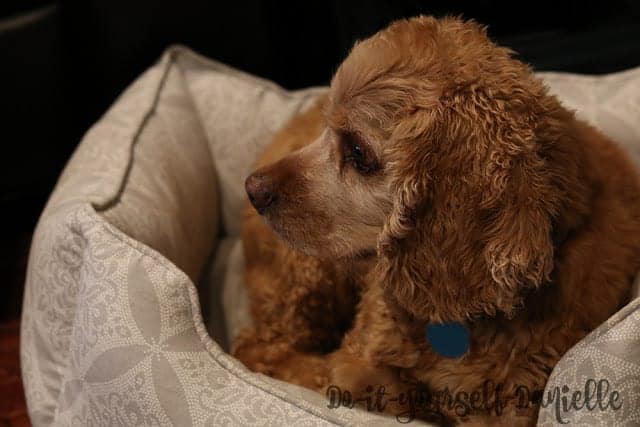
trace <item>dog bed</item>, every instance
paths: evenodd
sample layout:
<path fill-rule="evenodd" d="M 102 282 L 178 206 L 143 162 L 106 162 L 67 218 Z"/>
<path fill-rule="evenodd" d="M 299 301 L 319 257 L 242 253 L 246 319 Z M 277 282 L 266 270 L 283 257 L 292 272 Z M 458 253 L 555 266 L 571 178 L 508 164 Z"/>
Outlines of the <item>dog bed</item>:
<path fill-rule="evenodd" d="M 33 425 L 165 425 L 188 426 L 248 425 L 395 425 L 397 420 L 352 407 L 329 408 L 324 396 L 250 372 L 226 352 L 229 342 L 249 320 L 242 282 L 243 262 L 239 234 L 244 197 L 243 182 L 258 154 L 274 132 L 296 113 L 310 106 L 325 87 L 292 92 L 202 57 L 182 47 L 173 47 L 129 88 L 86 135 L 60 177 L 35 230 L 28 267 L 21 330 L 21 365 L 30 417 Z M 640 422 L 640 299 L 634 300 L 572 349 L 554 369 L 546 391 L 566 387 L 580 391 L 588 379 L 607 378 L 611 390 L 619 392 L 624 405 L 618 410 L 599 411 L 573 410 L 557 412 L 553 404 L 541 409 L 539 424 L 547 426 L 567 421 L 582 425 L 633 425 Z M 548 73 L 540 74 L 567 105 L 627 147 L 640 163 L 640 68 L 602 77 Z"/>

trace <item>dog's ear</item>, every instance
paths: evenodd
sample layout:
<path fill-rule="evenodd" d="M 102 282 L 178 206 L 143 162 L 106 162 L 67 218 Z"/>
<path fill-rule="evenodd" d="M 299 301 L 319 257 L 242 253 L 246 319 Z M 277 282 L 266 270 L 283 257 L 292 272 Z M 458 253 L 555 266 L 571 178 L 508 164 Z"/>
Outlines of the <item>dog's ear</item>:
<path fill-rule="evenodd" d="M 483 231 L 482 236 L 484 248 L 483 255 L 492 278 L 499 287 L 515 291 L 521 287 L 536 287 L 548 280 L 553 267 L 554 250 L 552 236 L 553 219 L 557 215 L 558 195 L 550 181 L 551 173 L 545 162 L 535 150 L 536 142 L 523 140 L 521 148 L 514 151 L 511 141 L 498 141 L 487 165 L 486 184 L 478 207 L 479 217 L 479 226 Z M 512 134 L 510 138 L 519 138 Z"/>
<path fill-rule="evenodd" d="M 554 264 L 552 229 L 560 200 L 554 181 L 558 172 L 551 171 L 545 156 L 549 141 L 540 140 L 545 124 L 545 113 L 539 100 L 545 96 L 543 89 L 535 95 L 519 87 L 508 103 L 474 93 L 453 108 L 445 107 L 431 114 L 430 119 L 417 122 L 434 124 L 420 132 L 414 127 L 413 135 L 405 140 L 390 168 L 396 171 L 391 187 L 395 195 L 394 206 L 378 242 L 380 280 L 388 294 L 404 309 L 415 316 L 433 321 L 463 320 L 483 314 L 493 315 L 500 311 L 510 316 L 521 302 L 524 289 L 539 286 L 548 280 Z"/>

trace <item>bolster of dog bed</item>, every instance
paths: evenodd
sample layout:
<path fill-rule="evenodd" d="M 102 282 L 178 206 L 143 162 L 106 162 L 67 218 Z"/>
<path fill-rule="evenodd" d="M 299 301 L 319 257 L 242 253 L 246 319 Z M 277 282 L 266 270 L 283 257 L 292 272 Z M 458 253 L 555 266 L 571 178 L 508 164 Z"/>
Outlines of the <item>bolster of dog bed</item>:
<path fill-rule="evenodd" d="M 242 256 L 239 233 L 244 195 L 243 182 L 260 150 L 267 144 L 271 135 L 296 113 L 310 106 L 326 87 L 292 92 L 199 56 L 182 47 L 172 47 L 124 93 L 84 137 L 61 176 L 43 212 L 33 238 L 27 274 L 21 333 L 21 362 L 29 412 L 33 425 L 125 425 L 148 424 L 185 426 L 244 425 L 397 425 L 397 420 L 359 409 L 329 408 L 325 396 L 250 372 L 223 350 L 239 329 L 249 322 L 242 287 Z M 562 414 L 562 420 L 581 425 L 621 425 L 640 420 L 637 401 L 640 373 L 640 300 L 635 300 L 577 345 L 557 364 L 546 390 L 565 386 L 578 391 L 588 379 L 606 378 L 630 405 L 618 411 L 570 411 Z M 640 157 L 640 69 L 599 77 L 546 73 L 540 74 L 565 103 Z M 554 406 L 540 409 L 540 425 L 558 423 Z"/>

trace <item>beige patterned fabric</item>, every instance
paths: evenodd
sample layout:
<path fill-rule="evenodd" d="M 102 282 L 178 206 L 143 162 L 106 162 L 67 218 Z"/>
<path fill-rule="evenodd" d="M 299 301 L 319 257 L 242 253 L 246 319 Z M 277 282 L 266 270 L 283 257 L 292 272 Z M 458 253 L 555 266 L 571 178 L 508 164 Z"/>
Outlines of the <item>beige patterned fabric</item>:
<path fill-rule="evenodd" d="M 291 92 L 198 56 L 184 48 L 175 47 L 133 84 L 86 135 L 66 167 L 42 215 L 34 235 L 27 275 L 21 336 L 21 361 L 30 417 L 35 426 L 157 425 L 196 426 L 239 425 L 396 425 L 397 420 L 358 409 L 329 409 L 324 396 L 250 372 L 223 350 L 248 319 L 242 283 L 243 260 L 238 237 L 244 180 L 257 154 L 275 130 L 298 111 L 308 107 L 325 88 Z M 597 412 L 575 411 L 560 415 L 576 425 L 633 425 L 638 422 L 640 340 L 638 299 L 577 345 L 557 367 L 548 386 L 579 387 L 585 378 L 606 377 L 625 399 L 621 410 Z M 638 118 L 640 114 L 640 69 L 601 78 L 548 74 L 543 76 L 567 103 L 640 154 Z M 544 426 L 558 423 L 552 404 L 541 411 L 540 421 Z"/>

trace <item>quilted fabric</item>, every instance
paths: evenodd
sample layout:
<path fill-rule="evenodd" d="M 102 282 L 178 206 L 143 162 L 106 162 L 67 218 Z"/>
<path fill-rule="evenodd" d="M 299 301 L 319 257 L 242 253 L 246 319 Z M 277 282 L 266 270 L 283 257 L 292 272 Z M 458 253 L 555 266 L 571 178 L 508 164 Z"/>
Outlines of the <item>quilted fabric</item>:
<path fill-rule="evenodd" d="M 140 77 L 86 135 L 63 173 L 41 217 L 33 239 L 27 275 L 21 334 L 21 361 L 30 416 L 34 425 L 169 425 L 186 426 L 243 425 L 396 425 L 397 420 L 357 409 L 329 409 L 323 396 L 249 372 L 219 346 L 247 320 L 241 280 L 242 261 L 238 238 L 243 192 L 242 183 L 257 154 L 275 130 L 300 110 L 308 107 L 325 88 L 290 92 L 177 47 L 169 50 L 161 61 Z M 604 375 L 624 397 L 624 407 L 617 411 L 567 411 L 561 418 L 580 425 L 633 425 L 639 421 L 638 403 L 640 334 L 639 303 L 637 299 L 571 350 L 554 371 L 547 390 L 559 385 L 580 389 L 585 378 Z M 639 153 L 640 69 L 601 78 L 548 74 L 542 75 L 572 108 Z M 549 425 L 559 422 L 552 406 L 541 409 L 540 424 Z M 216 247 L 211 263 L 207 256 Z M 201 313 L 208 319 L 208 332 Z M 203 280 L 198 290 L 194 283 Z"/>

